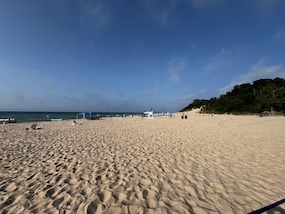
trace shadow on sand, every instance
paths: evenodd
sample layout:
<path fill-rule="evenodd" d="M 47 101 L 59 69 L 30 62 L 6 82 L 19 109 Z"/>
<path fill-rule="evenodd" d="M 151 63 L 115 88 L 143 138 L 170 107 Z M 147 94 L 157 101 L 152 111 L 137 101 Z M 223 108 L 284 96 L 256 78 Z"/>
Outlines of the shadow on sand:
<path fill-rule="evenodd" d="M 264 207 L 260 209 L 249 213 L 250 214 L 262 214 L 260 213 L 269 214 L 285 214 L 285 210 L 282 208 L 278 206 L 285 202 L 285 199 L 284 199 L 282 200 L 281 200 L 268 206 Z"/>

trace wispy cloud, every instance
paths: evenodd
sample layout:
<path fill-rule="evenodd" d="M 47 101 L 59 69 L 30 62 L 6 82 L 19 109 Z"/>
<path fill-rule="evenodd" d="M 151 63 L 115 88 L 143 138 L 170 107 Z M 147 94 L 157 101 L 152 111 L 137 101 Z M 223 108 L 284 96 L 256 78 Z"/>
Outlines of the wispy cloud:
<path fill-rule="evenodd" d="M 224 0 L 190 0 L 191 3 L 193 8 L 195 9 L 199 9 L 216 6 L 222 6 L 224 4 Z"/>
<path fill-rule="evenodd" d="M 10 97 L 3 102 L 0 103 L 0 111 L 3 110 L 26 111 L 38 111 L 39 109 L 42 111 L 92 111 L 104 112 L 133 111 L 140 111 L 145 109 L 144 104 L 136 101 L 138 100 L 129 98 L 123 99 L 122 98 L 112 99 L 107 98 L 105 95 L 99 93 L 93 92 L 86 93 L 81 96 L 76 96 L 70 95 L 70 96 L 54 94 L 48 94 L 36 95 L 28 94 L 24 92 L 18 90 L 16 91 L 10 92 Z M 0 92 L 0 96 L 2 96 L 2 92 Z"/>
<path fill-rule="evenodd" d="M 208 91 L 209 90 L 200 90 L 199 92 L 195 93 L 191 93 L 189 92 L 182 95 L 174 98 L 170 100 L 171 103 L 172 104 L 168 106 L 172 106 L 175 111 L 179 111 L 190 104 L 194 99 L 200 99 L 206 95 L 207 95 Z"/>
<path fill-rule="evenodd" d="M 171 84 L 177 84 L 180 80 L 180 73 L 186 69 L 188 65 L 188 60 L 185 58 L 173 58 L 169 61 L 168 66 L 168 71 L 169 77 L 168 79 Z"/>
<path fill-rule="evenodd" d="M 153 83 L 153 84 L 152 88 L 151 86 L 148 88 L 140 92 L 136 95 L 134 96 L 141 98 L 151 97 L 161 89 L 161 85 L 159 80 L 155 80 Z"/>
<path fill-rule="evenodd" d="M 157 11 L 157 12 L 153 14 L 153 18 L 154 18 L 156 22 L 163 26 L 166 26 L 171 23 L 171 19 L 170 12 L 171 11 L 165 10 L 161 11 Z"/>
<path fill-rule="evenodd" d="M 174 98 L 170 100 L 168 106 L 172 108 L 167 110 L 169 111 L 179 111 L 185 107 L 188 106 L 195 97 L 195 95 L 189 94 L 185 94 L 183 95 L 178 97 L 174 97 Z"/>
<path fill-rule="evenodd" d="M 167 26 L 175 24 L 176 22 L 174 14 L 175 14 L 178 3 L 179 4 L 184 6 L 191 5 L 193 9 L 200 9 L 212 7 L 219 7 L 225 4 L 225 0 L 188 0 L 184 1 L 162 0 L 144 0 L 144 7 L 147 11 L 148 14 L 154 22 L 158 25 L 163 26 Z"/>
<path fill-rule="evenodd" d="M 264 16 L 268 16 L 272 14 L 274 10 L 278 5 L 278 4 L 282 2 L 282 0 L 255 0 L 255 7 L 257 8 L 258 12 L 259 12 Z"/>
<path fill-rule="evenodd" d="M 277 77 L 281 78 L 285 78 L 285 69 L 280 65 L 273 65 L 269 66 L 265 64 L 267 64 L 267 60 L 266 59 L 262 59 L 252 67 L 249 72 L 243 75 L 239 76 L 228 85 L 220 89 L 219 90 L 220 94 L 223 94 L 231 90 L 234 86 L 239 85 L 245 83 L 251 83 L 256 80 L 261 79 L 268 78 L 272 79 Z"/>
<path fill-rule="evenodd" d="M 285 38 L 285 29 L 283 29 L 279 30 L 274 36 L 275 41 L 276 40 L 280 40 Z"/>
<path fill-rule="evenodd" d="M 221 51 L 210 58 L 208 63 L 204 66 L 203 71 L 208 72 L 217 71 L 215 70 L 221 69 L 227 67 L 231 65 L 235 62 L 236 58 L 236 53 L 231 49 L 224 49 L 224 47 Z"/>
<path fill-rule="evenodd" d="M 158 80 L 157 79 L 154 83 L 154 92 L 157 92 L 160 88 L 160 81 Z"/>
<path fill-rule="evenodd" d="M 53 89 L 58 88 L 58 82 L 55 80 L 51 78 L 46 78 L 42 80 L 42 82 L 43 86 L 44 86 L 49 89 Z"/>
<path fill-rule="evenodd" d="M 86 22 L 94 24 L 97 27 L 101 27 L 107 25 L 112 19 L 111 13 L 110 10 L 110 6 L 108 3 L 108 1 L 98 0 L 82 0 L 81 3 L 81 12 L 82 17 L 81 17 L 83 22 Z"/>
<path fill-rule="evenodd" d="M 187 94 L 182 96 L 178 99 L 184 100 L 188 100 L 194 97 L 192 94 Z"/>
<path fill-rule="evenodd" d="M 139 93 L 139 97 L 150 97 L 152 93 L 153 92 L 149 90 L 145 90 Z"/>
<path fill-rule="evenodd" d="M 156 24 L 162 26 L 167 26 L 176 22 L 175 21 L 173 14 L 175 12 L 176 6 L 176 1 L 166 0 L 145 0 L 144 3 L 144 8 L 146 9 L 147 13 Z"/>

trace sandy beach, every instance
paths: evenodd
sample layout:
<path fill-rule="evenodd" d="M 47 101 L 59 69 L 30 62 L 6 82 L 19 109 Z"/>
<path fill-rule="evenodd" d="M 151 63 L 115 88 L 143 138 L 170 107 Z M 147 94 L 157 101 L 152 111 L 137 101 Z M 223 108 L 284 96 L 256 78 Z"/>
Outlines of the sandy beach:
<path fill-rule="evenodd" d="M 72 121 L 41 122 L 37 123 L 39 130 L 26 130 L 32 123 L 0 125 L 0 213 L 151 213 L 247 213 L 264 207 L 285 198 L 285 117 L 268 117 L 221 115 L 201 115 L 194 112 L 188 112 L 188 120 L 181 119 L 181 113 L 177 113 L 171 118 L 163 116 L 151 120 L 139 117 L 76 121 L 83 124 L 78 126 L 71 125 Z M 285 206 L 281 205 L 278 209 L 284 212 Z"/>

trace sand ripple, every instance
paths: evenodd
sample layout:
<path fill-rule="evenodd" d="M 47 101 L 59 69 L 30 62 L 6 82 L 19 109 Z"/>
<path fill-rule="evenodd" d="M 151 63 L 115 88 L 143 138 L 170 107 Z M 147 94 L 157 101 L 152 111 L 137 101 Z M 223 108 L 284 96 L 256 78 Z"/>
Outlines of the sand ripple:
<path fill-rule="evenodd" d="M 285 166 L 284 151 L 285 125 L 283 117 L 269 118 L 226 116 L 222 115 L 213 117 L 190 114 L 187 120 L 181 120 L 179 116 L 170 119 L 161 117 L 152 120 L 133 118 L 91 121 L 84 121 L 82 126 L 71 126 L 71 121 L 60 121 L 56 123 L 40 123 L 42 129 L 33 131 L 25 131 L 27 124 L 9 124 L 1 127 L 6 131 L 1 133 L 0 146 L 0 212 L 5 213 L 163 213 L 246 213 L 268 205 L 284 198 L 285 192 Z"/>

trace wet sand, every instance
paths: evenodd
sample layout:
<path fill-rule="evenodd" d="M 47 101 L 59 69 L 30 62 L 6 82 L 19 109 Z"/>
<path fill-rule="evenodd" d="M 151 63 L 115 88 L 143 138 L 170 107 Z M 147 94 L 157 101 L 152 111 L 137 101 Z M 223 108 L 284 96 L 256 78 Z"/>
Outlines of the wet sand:
<path fill-rule="evenodd" d="M 25 130 L 30 124 L 10 124 L 0 125 L 0 212 L 5 213 L 248 213 L 285 198 L 285 117 L 265 117 L 221 115 L 201 115 L 188 111 L 188 120 L 180 119 L 181 113 L 177 113 L 171 118 L 164 116 L 151 120 L 138 117 L 105 119 L 93 121 L 77 121 L 83 124 L 79 126 L 72 126 L 72 121 L 43 122 L 37 123 L 41 130 Z M 284 204 L 277 209 L 285 210 Z"/>

